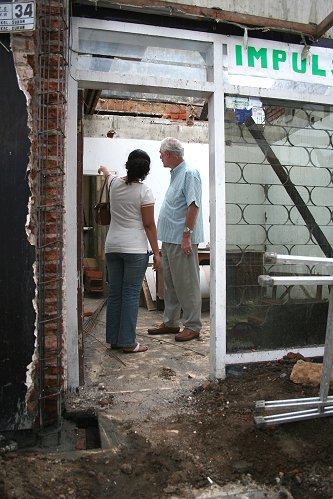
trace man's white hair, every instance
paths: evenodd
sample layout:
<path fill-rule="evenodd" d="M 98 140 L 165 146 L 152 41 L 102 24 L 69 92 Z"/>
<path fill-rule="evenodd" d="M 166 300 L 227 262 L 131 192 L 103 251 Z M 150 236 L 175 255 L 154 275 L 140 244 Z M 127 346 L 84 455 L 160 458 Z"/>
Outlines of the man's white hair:
<path fill-rule="evenodd" d="M 160 151 L 163 152 L 168 151 L 172 153 L 177 157 L 182 158 L 184 157 L 184 148 L 182 144 L 178 139 L 171 137 L 167 137 L 161 142 Z"/>

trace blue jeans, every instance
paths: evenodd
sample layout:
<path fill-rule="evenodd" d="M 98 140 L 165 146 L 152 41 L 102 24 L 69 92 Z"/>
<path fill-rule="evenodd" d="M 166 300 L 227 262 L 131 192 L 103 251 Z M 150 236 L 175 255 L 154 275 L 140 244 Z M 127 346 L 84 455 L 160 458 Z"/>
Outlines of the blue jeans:
<path fill-rule="evenodd" d="M 109 283 L 109 292 L 107 304 L 106 321 L 106 342 L 112 344 L 122 347 L 130 347 L 136 345 L 136 328 L 140 295 L 143 280 L 148 264 L 149 254 L 111 253 L 106 253 L 106 259 L 108 271 Z"/>

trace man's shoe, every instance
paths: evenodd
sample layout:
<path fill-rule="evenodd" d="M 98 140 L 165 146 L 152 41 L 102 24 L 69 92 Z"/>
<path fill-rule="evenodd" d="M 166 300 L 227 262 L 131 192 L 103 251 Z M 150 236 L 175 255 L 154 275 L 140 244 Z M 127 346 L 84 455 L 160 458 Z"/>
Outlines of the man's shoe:
<path fill-rule="evenodd" d="M 152 335 L 165 334 L 175 334 L 179 332 L 180 331 L 180 327 L 171 327 L 167 326 L 163 323 L 158 326 L 157 327 L 148 329 L 148 334 Z"/>
<path fill-rule="evenodd" d="M 182 342 L 189 341 L 196 338 L 199 338 L 200 333 L 192 330 L 188 328 L 184 328 L 184 330 L 176 335 L 175 337 L 175 341 Z"/>

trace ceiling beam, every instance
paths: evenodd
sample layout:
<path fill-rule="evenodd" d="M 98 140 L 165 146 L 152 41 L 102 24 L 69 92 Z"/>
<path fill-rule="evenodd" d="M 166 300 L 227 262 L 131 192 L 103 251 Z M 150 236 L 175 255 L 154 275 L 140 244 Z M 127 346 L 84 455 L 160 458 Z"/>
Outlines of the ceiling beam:
<path fill-rule="evenodd" d="M 296 33 L 301 33 L 314 38 L 316 35 L 317 25 L 313 23 L 304 23 L 244 14 L 237 12 L 226 11 L 216 7 L 212 8 L 187 5 L 175 2 L 166 2 L 162 0 L 107 0 L 102 3 L 111 7 L 134 9 L 140 9 L 159 14 L 163 11 L 168 15 L 182 16 L 191 17 L 197 19 L 214 20 L 218 22 L 223 22 L 240 25 L 243 25 L 244 27 L 253 26 L 282 31 L 286 31 Z"/>
<path fill-rule="evenodd" d="M 185 120 L 190 117 L 193 119 L 197 119 L 201 112 L 202 106 L 171 103 L 160 102 L 156 101 L 130 100 L 114 99 L 102 98 L 96 103 L 95 111 L 104 114 L 108 113 L 113 114 L 127 114 L 141 116 L 139 115 L 150 116 L 155 116 L 172 119 L 181 119 Z"/>
<path fill-rule="evenodd" d="M 208 118 L 208 101 L 206 101 L 203 106 L 201 112 L 199 119 L 201 121 L 206 121 Z"/>
<path fill-rule="evenodd" d="M 333 25 L 333 12 L 331 12 L 322 22 L 317 25 L 316 35 L 315 38 L 316 40 L 322 37 Z"/>
<path fill-rule="evenodd" d="M 98 90 L 88 89 L 84 91 L 84 99 L 83 97 L 84 103 L 84 114 L 87 115 L 93 115 L 95 111 L 96 106 L 101 94 L 101 90 Z"/>

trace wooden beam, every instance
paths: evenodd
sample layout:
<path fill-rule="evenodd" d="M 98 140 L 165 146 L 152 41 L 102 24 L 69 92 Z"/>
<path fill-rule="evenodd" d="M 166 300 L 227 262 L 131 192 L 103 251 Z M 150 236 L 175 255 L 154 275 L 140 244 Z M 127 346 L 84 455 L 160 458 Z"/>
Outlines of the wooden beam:
<path fill-rule="evenodd" d="M 101 90 L 96 90 L 86 89 L 84 93 L 84 114 L 89 115 L 93 115 L 95 110 L 96 106 L 101 94 Z"/>
<path fill-rule="evenodd" d="M 189 106 L 185 104 L 154 102 L 132 100 L 112 99 L 104 99 L 99 99 L 95 109 L 96 112 L 124 114 L 154 116 L 170 119 L 187 119 L 190 112 L 194 113 L 194 118 L 197 118 L 201 112 L 201 106 Z"/>
<path fill-rule="evenodd" d="M 156 302 L 153 301 L 152 298 L 149 288 L 148 283 L 146 277 L 145 277 L 142 284 L 142 288 L 145 301 L 146 307 L 148 310 L 149 311 L 156 310 L 157 308 Z"/>
<path fill-rule="evenodd" d="M 281 31 L 285 31 L 304 34 L 312 37 L 316 37 L 317 28 L 317 24 L 308 24 L 284 20 L 251 15 L 228 11 L 216 7 L 211 8 L 189 5 L 173 2 L 166 2 L 162 0 L 113 0 L 108 2 L 110 6 L 122 8 L 147 9 L 151 12 L 155 10 L 156 14 L 160 14 L 162 9 L 170 16 L 174 15 L 177 16 L 181 15 L 198 19 L 214 20 L 218 22 L 225 22 L 244 25 L 244 27 L 253 26 L 266 28 Z"/>
<path fill-rule="evenodd" d="M 208 102 L 207 100 L 202 108 L 201 113 L 199 119 L 201 121 L 206 121 L 208 118 Z"/>
<path fill-rule="evenodd" d="M 322 22 L 317 25 L 316 36 L 315 34 L 315 39 L 318 39 L 322 37 L 333 25 L 333 12 L 331 12 Z"/>
<path fill-rule="evenodd" d="M 317 242 L 319 246 L 327 258 L 333 257 L 333 248 L 319 225 L 318 225 L 309 208 L 304 201 L 283 166 L 280 162 L 267 140 L 263 132 L 262 126 L 255 123 L 251 116 L 246 122 L 246 125 L 250 133 L 253 137 L 277 176 L 285 190 L 291 199 L 304 221 L 311 235 Z"/>

